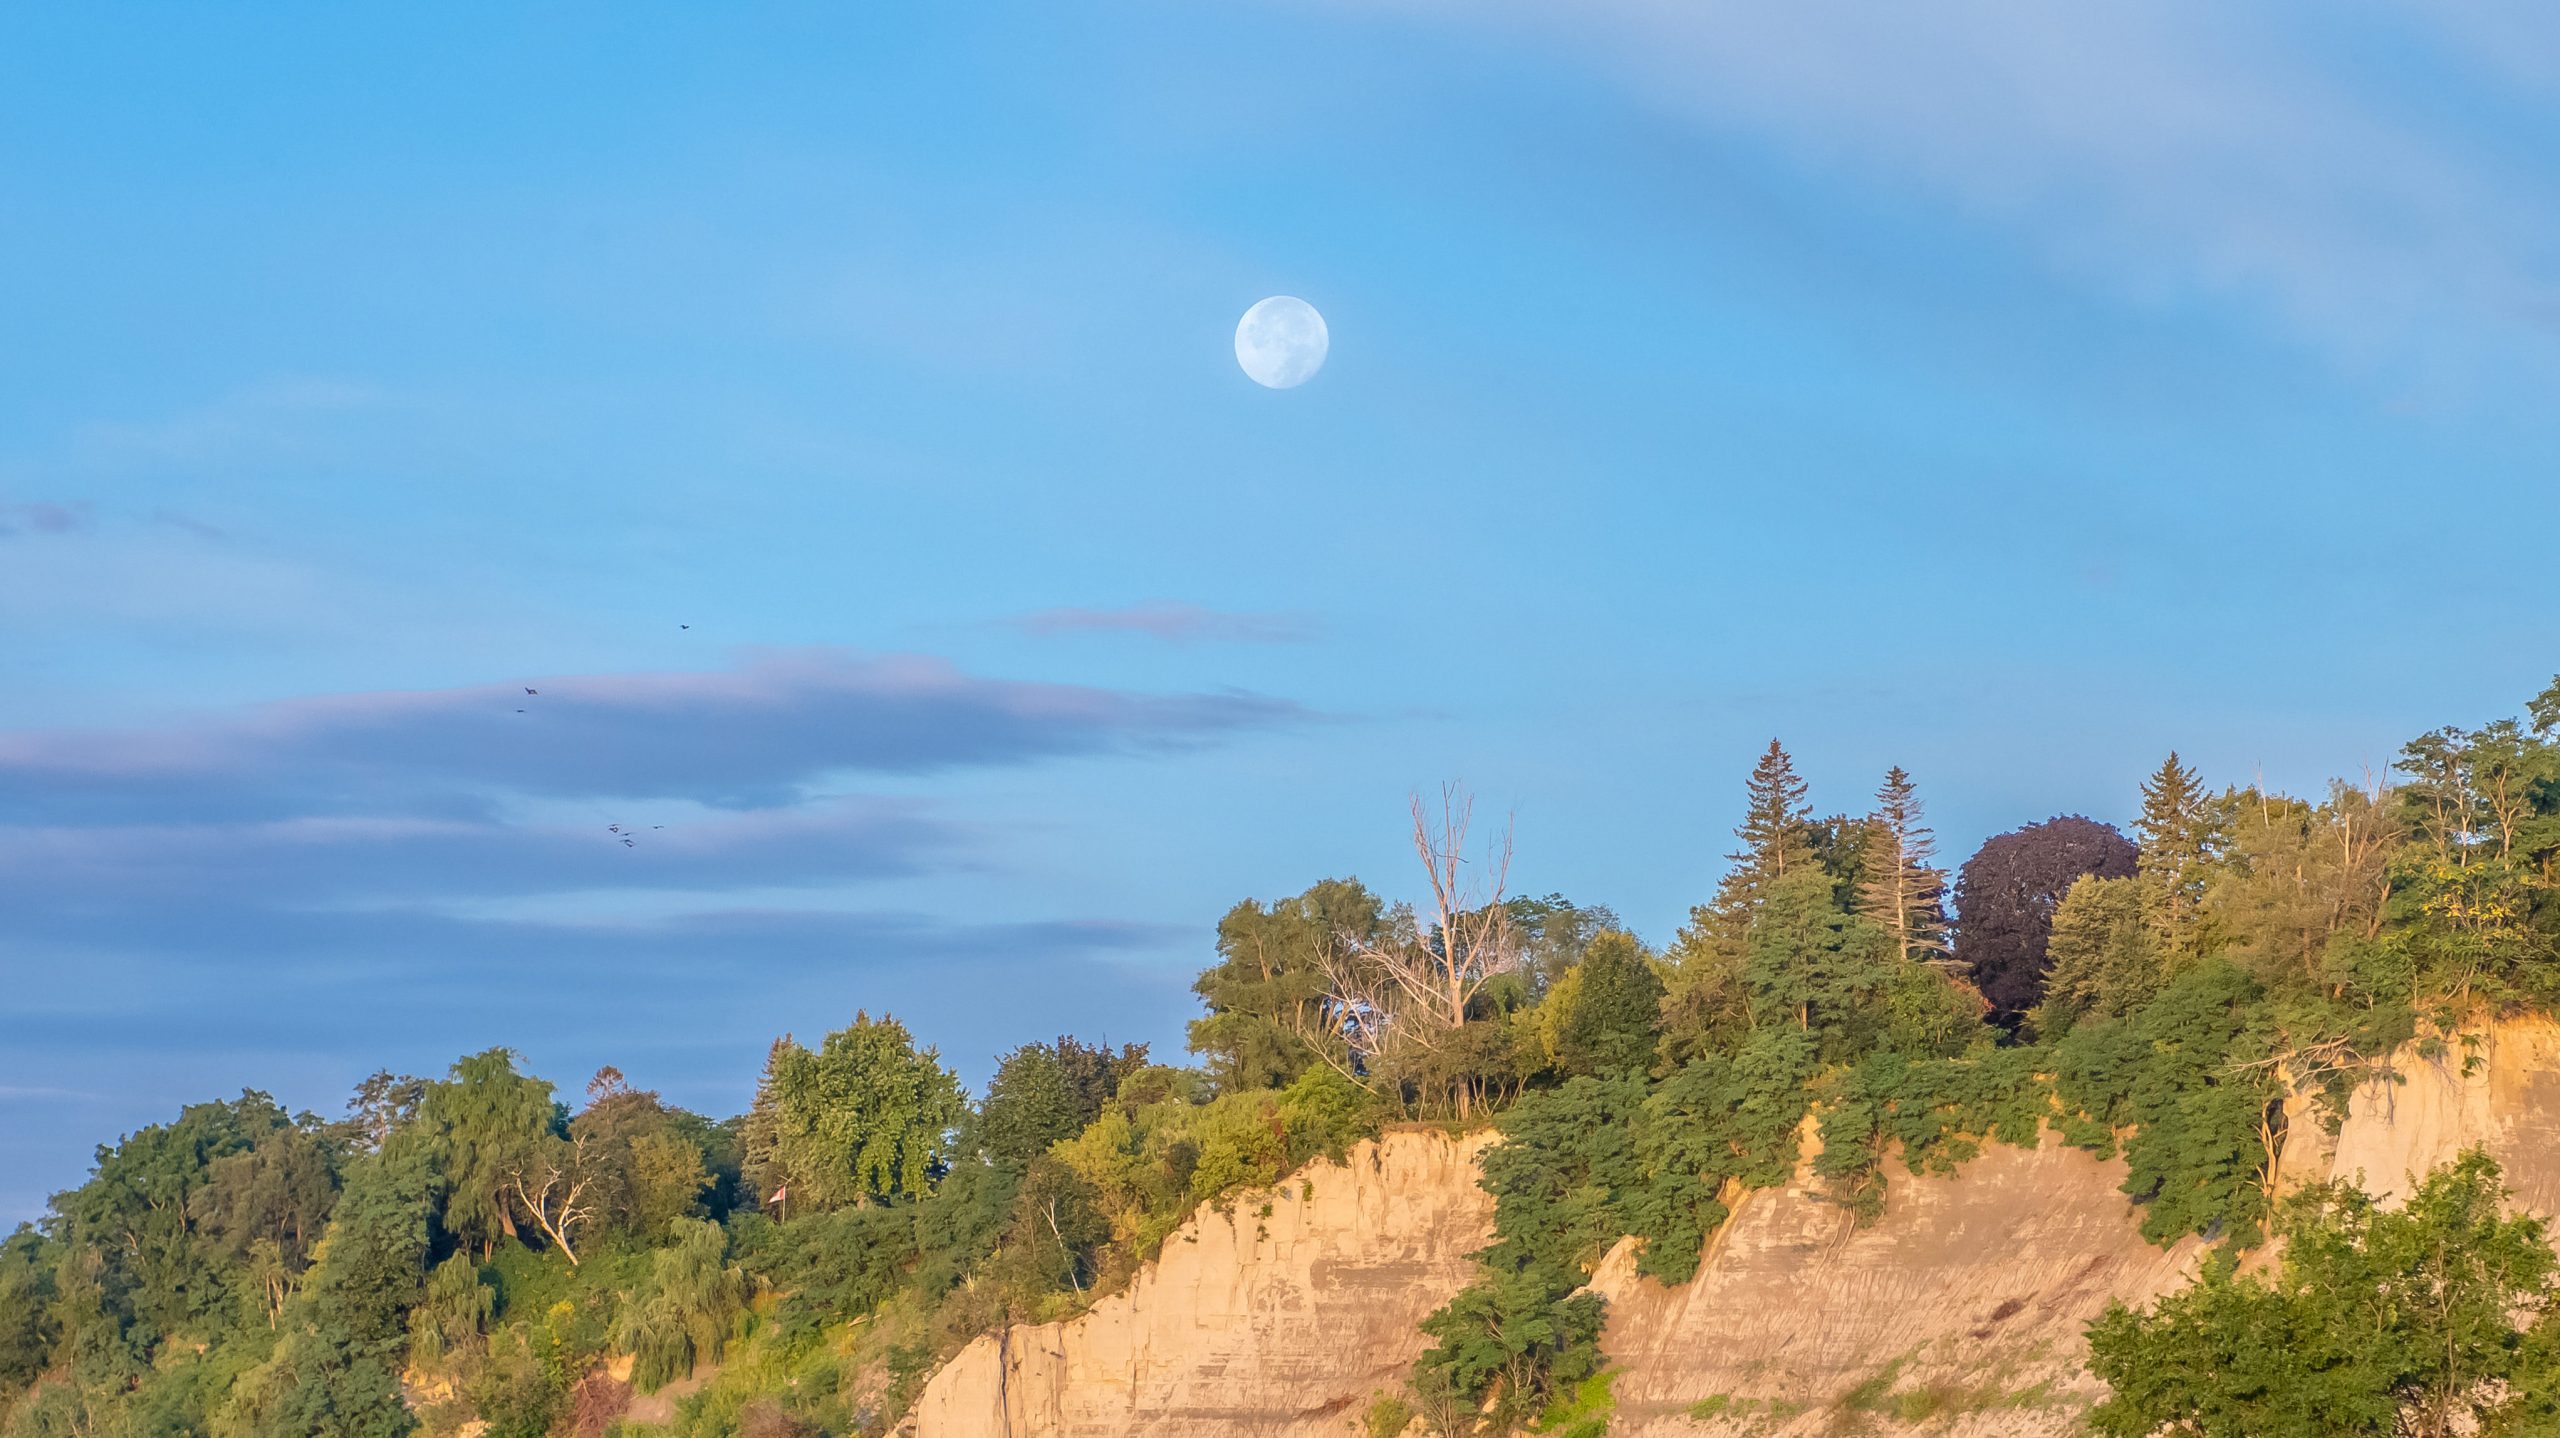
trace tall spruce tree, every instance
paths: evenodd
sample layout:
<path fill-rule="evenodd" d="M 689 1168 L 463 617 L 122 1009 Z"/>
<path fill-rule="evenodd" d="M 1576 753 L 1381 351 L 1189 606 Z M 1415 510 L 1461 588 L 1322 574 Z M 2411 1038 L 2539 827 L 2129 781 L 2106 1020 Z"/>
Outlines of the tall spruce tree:
<path fill-rule="evenodd" d="M 1771 885 L 1794 868 L 1815 863 L 1807 783 L 1795 772 L 1792 760 L 1778 740 L 1772 739 L 1746 781 L 1746 811 L 1735 831 L 1742 847 L 1726 856 L 1733 866 L 1721 883 L 1712 905 L 1732 933 L 1741 934 Z"/>
<path fill-rule="evenodd" d="M 1738 984 L 1754 924 L 1772 889 L 1788 872 L 1820 867 L 1806 786 L 1780 741 L 1772 739 L 1746 781 L 1746 812 L 1735 832 L 1742 847 L 1726 856 L 1732 865 L 1708 902 L 1695 906 L 1666 956 L 1671 968 L 1665 1011 L 1675 1056 L 1713 1046 L 1711 1036 L 1748 1021 Z"/>
<path fill-rule="evenodd" d="M 1726 857 L 1764 879 L 1783 877 L 1790 865 L 1804 862 L 1811 856 L 1809 786 L 1795 771 L 1791 757 L 1774 737 L 1746 780 L 1746 814 L 1736 833 L 1744 848 Z"/>
<path fill-rule="evenodd" d="M 777 1076 L 789 1053 L 799 1048 L 788 1033 L 773 1040 L 749 1110 L 740 1122 L 741 1176 L 755 1205 L 772 1206 L 776 1193 L 787 1188 L 789 1176 L 779 1151 L 778 1111 L 776 1093 Z M 786 1216 L 788 1210 L 777 1210 L 776 1217 Z"/>
<path fill-rule="evenodd" d="M 2184 947 L 2192 937 L 2215 847 L 2211 802 L 2194 770 L 2173 750 L 2141 788 L 2144 806 L 2134 826 L 2141 875 L 2153 885 L 2159 925 L 2173 948 Z"/>
<path fill-rule="evenodd" d="M 1948 957 L 1947 922 L 1944 907 L 1946 873 L 1932 865 L 1935 844 L 1909 774 L 1897 765 L 1889 770 L 1876 795 L 1877 808 L 1868 821 L 1874 834 L 1874 853 L 1858 898 L 1859 910 L 1894 937 L 1901 957 L 1907 961 L 1938 961 Z"/>

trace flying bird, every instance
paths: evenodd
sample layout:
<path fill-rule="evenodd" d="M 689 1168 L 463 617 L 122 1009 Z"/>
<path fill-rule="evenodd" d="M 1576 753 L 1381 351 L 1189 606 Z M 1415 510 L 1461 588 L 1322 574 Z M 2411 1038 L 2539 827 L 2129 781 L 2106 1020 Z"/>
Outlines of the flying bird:
<path fill-rule="evenodd" d="M 528 686 L 523 691 L 528 695 L 534 695 L 538 694 L 538 689 Z"/>

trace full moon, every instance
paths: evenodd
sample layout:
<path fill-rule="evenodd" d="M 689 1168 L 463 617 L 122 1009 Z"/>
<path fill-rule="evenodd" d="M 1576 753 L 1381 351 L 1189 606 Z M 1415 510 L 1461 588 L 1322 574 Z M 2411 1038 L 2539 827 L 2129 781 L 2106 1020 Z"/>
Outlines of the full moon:
<path fill-rule="evenodd" d="M 1329 348 L 1329 333 L 1321 313 L 1304 301 L 1292 296 L 1273 296 L 1259 301 L 1244 313 L 1235 333 L 1235 353 L 1242 370 L 1258 384 L 1275 389 L 1293 388 L 1312 378 L 1324 364 Z"/>

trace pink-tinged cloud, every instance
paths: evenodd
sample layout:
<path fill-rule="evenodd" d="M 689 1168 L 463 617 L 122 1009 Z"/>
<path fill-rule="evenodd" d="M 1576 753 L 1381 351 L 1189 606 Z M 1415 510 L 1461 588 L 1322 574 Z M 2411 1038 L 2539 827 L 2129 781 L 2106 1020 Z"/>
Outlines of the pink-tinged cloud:
<path fill-rule="evenodd" d="M 1290 702 L 1242 693 L 1146 694 L 1075 685 L 980 679 L 932 657 L 863 657 L 831 649 L 760 654 L 724 671 L 539 676 L 463 688 L 315 696 L 153 730 L 0 733 L 0 784 L 32 819 L 182 819 L 386 810 L 471 817 L 501 796 L 671 798 L 744 808 L 784 803 L 831 773 L 913 774 L 1086 755 L 1164 752 L 1299 721 L 1305 712 Z"/>
<path fill-rule="evenodd" d="M 1118 608 L 1061 607 L 1038 611 L 1009 621 L 1013 627 L 1029 635 L 1044 637 L 1083 633 L 1119 633 L 1140 635 L 1174 643 L 1300 643 L 1315 637 L 1315 625 L 1303 616 L 1211 610 L 1197 605 L 1168 601 L 1151 601 Z"/>

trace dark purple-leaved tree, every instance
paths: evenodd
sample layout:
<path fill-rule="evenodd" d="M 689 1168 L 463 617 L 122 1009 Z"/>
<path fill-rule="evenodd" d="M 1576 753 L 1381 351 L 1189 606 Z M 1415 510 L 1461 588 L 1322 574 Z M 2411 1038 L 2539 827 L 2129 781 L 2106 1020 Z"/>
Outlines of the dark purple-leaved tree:
<path fill-rule="evenodd" d="M 2047 949 L 2054 913 L 2071 886 L 2082 876 L 2129 877 L 2136 872 L 2139 851 L 2112 825 L 2069 814 L 1990 838 L 1961 868 L 1955 890 L 1956 952 L 2000 1020 L 2011 1024 L 2040 999 L 2049 962 Z"/>

